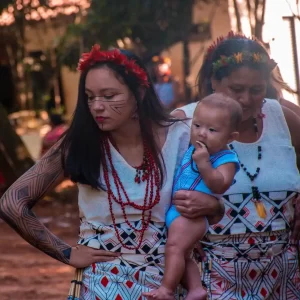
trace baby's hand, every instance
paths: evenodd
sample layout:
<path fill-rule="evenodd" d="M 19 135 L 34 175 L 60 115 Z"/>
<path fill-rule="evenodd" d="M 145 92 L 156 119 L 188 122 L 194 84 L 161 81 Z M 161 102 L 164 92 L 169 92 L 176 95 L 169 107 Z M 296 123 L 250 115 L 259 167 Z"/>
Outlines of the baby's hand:
<path fill-rule="evenodd" d="M 196 141 L 195 151 L 194 152 L 192 156 L 193 160 L 194 160 L 198 167 L 198 168 L 203 165 L 203 166 L 207 164 L 210 160 L 210 156 L 208 152 L 207 147 L 202 143 L 198 141 Z"/>

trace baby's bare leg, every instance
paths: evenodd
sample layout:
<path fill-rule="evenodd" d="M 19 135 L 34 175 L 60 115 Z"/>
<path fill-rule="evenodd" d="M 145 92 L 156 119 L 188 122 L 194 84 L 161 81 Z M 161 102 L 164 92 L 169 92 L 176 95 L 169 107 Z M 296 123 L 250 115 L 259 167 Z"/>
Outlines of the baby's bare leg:
<path fill-rule="evenodd" d="M 165 271 L 162 283 L 162 287 L 155 291 L 149 293 L 145 293 L 144 296 L 149 297 L 149 299 L 168 299 L 161 295 L 166 293 L 167 290 L 172 294 L 180 282 L 183 276 L 185 269 L 185 262 L 186 256 L 197 241 L 202 238 L 206 231 L 206 222 L 205 218 L 189 219 L 180 216 L 174 220 L 169 229 L 168 237 L 166 247 L 166 252 Z M 199 273 L 197 275 L 200 279 Z"/>
<path fill-rule="evenodd" d="M 186 298 L 184 299 L 189 300 L 205 300 L 207 295 L 205 289 L 203 289 L 199 270 L 197 264 L 189 257 L 187 258 L 186 259 L 186 265 L 185 270 L 182 281 L 184 285 L 188 290 L 188 294 Z"/>
<path fill-rule="evenodd" d="M 206 222 L 205 218 L 189 219 L 181 216 L 174 220 L 169 229 L 168 238 L 166 248 L 166 258 L 165 271 L 163 280 L 162 284 L 169 289 L 173 291 L 178 285 L 183 276 L 185 268 L 185 260 L 190 251 L 193 247 L 196 242 L 202 238 L 205 233 L 206 229 Z"/>

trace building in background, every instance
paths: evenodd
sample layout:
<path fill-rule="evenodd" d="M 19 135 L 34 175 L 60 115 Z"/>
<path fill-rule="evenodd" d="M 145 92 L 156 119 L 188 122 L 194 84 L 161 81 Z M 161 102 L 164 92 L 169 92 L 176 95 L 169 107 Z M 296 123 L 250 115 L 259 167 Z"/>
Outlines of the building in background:
<path fill-rule="evenodd" d="M 191 101 L 191 99 L 183 99 L 184 91 L 184 81 L 185 79 L 193 91 L 191 95 L 195 96 L 195 92 L 194 83 L 203 58 L 203 54 L 207 46 L 218 36 L 227 33 L 230 29 L 230 21 L 228 13 L 228 4 L 227 0 L 220 0 L 215 3 L 210 5 L 203 5 L 196 4 L 194 9 L 193 18 L 195 26 L 195 31 L 194 36 L 187 46 L 190 54 L 190 63 L 191 69 L 188 77 L 184 72 L 184 48 L 182 43 L 178 43 L 163 52 L 161 56 L 170 57 L 172 64 L 172 74 L 176 83 L 178 98 L 187 102 Z M 54 12 L 50 11 L 43 13 L 41 18 L 37 13 L 27 17 L 32 19 L 33 23 L 26 28 L 26 49 L 27 53 L 42 53 L 47 49 L 55 47 L 55 43 L 58 37 L 63 35 L 66 25 L 70 20 L 74 21 L 74 17 L 78 11 L 77 5 L 81 5 L 82 10 L 88 9 L 89 5 L 89 0 L 52 0 L 52 5 L 56 4 Z M 72 72 L 66 67 L 62 67 L 59 74 L 57 88 L 54 98 L 60 97 L 60 102 L 63 100 L 67 116 L 71 116 L 75 108 L 77 97 L 77 85 L 80 75 L 76 72 Z M 0 26 L 7 26 L 13 22 L 10 12 L 4 12 L 0 17 Z M 4 66 L 8 58 L 3 58 L 0 64 Z M 40 22 L 38 27 L 34 21 Z"/>
<path fill-rule="evenodd" d="M 171 59 L 172 65 L 171 67 L 172 73 L 179 85 L 179 94 L 184 98 L 184 79 L 188 83 L 192 90 L 192 99 L 181 99 L 181 102 L 189 103 L 196 95 L 197 88 L 196 87 L 196 79 L 203 60 L 204 54 L 207 48 L 218 36 L 227 34 L 231 29 L 231 24 L 228 9 L 228 0 L 221 0 L 219 1 L 212 1 L 210 4 L 198 3 L 194 6 L 193 17 L 193 22 L 195 25 L 195 29 L 199 28 L 191 38 L 188 46 L 190 58 L 190 73 L 185 79 L 183 59 L 184 61 L 184 48 L 182 43 L 178 43 L 167 49 L 162 54 L 163 56 L 167 56 Z"/>
<path fill-rule="evenodd" d="M 72 112 L 74 105 L 72 105 L 76 98 L 76 92 L 72 93 L 76 85 L 78 76 L 66 68 L 58 68 L 56 50 L 59 40 L 65 33 L 68 25 L 76 22 L 80 22 L 85 15 L 90 5 L 90 0 L 49 0 L 49 7 L 40 7 L 40 0 L 16 0 L 15 7 L 11 6 L 0 15 L 0 77 L 6 80 L 0 80 L 0 89 L 5 92 L 5 97 L 0 100 L 9 111 L 13 110 L 16 106 L 20 109 L 39 109 L 34 102 L 39 103 L 48 103 L 42 106 L 47 109 L 56 108 L 62 104 L 66 107 L 67 112 Z M 20 33 L 24 35 L 23 61 L 17 66 L 18 73 L 22 75 L 26 83 L 21 94 L 21 100 L 16 99 L 16 81 L 12 73 L 12 58 L 16 57 L 17 47 L 17 38 L 20 34 L 15 34 L 20 25 L 14 18 L 15 10 L 22 9 L 22 5 L 31 8 L 25 13 L 24 28 L 20 28 Z M 73 84 L 69 85 L 70 79 Z M 27 82 L 28 76 L 31 76 Z"/>
<path fill-rule="evenodd" d="M 207 4 L 195 4 L 193 15 L 193 21 L 195 25 L 194 35 L 188 43 L 190 70 L 188 75 L 184 69 L 185 49 L 182 43 L 175 44 L 161 53 L 162 57 L 169 57 L 172 63 L 171 68 L 174 79 L 178 84 L 178 94 L 181 101 L 190 102 L 196 95 L 196 77 L 201 65 L 206 48 L 220 35 L 226 35 L 231 29 L 237 30 L 236 17 L 233 12 L 233 2 L 241 6 L 246 5 L 244 0 L 217 0 Z M 299 41 L 299 20 L 292 18 L 293 12 L 297 15 L 296 0 L 266 0 L 265 19 L 265 25 L 263 31 L 263 41 L 269 44 L 271 55 L 278 63 L 284 80 L 295 90 L 299 90 L 299 74 L 296 47 L 300 48 Z M 27 16 L 32 19 L 32 24 L 27 27 L 25 32 L 27 41 L 26 46 L 27 53 L 42 53 L 47 49 L 55 47 L 55 40 L 64 33 L 67 24 L 70 20 L 74 21 L 78 12 L 78 6 L 81 5 L 82 11 L 87 10 L 90 4 L 89 0 L 51 0 L 56 5 L 53 11 L 42 12 L 38 15 Z M 68 116 L 72 115 L 76 104 L 77 96 L 77 86 L 79 78 L 79 72 L 72 72 L 66 67 L 61 67 L 53 96 L 56 102 L 58 97 L 63 101 Z M 0 46 L 0 67 L 5 78 L 9 77 L 9 70 L 6 58 Z M 13 83 L 6 80 L 0 88 L 5 91 L 7 105 L 13 93 Z M 241 16 L 243 32 L 247 35 L 251 35 L 248 15 L 246 9 Z M 6 26 L 14 22 L 8 10 L 0 16 L 0 26 Z M 192 90 L 191 99 L 184 99 L 186 82 Z M 284 94 L 286 98 L 296 103 L 298 98 L 292 95 Z M 40 26 L 33 22 L 40 20 Z"/>
<path fill-rule="evenodd" d="M 78 74 L 71 72 L 66 68 L 59 67 L 56 51 L 59 39 L 64 35 L 68 24 L 81 21 L 90 5 L 90 0 L 49 0 L 49 7 L 40 7 L 40 0 L 16 0 L 14 6 L 10 6 L 0 14 L 0 82 L 1 95 L 0 100 L 0 115 L 7 117 L 5 111 L 12 112 L 22 110 L 9 115 L 9 121 L 21 139 L 17 141 L 21 146 L 24 142 L 33 159 L 38 159 L 40 155 L 41 139 L 49 128 L 44 122 L 47 118 L 42 112 L 37 120 L 35 111 L 46 109 L 49 113 L 54 111 L 61 113 L 63 105 L 71 116 L 77 96 L 76 90 Z M 9 124 L 7 119 L 5 124 L 0 124 L 1 133 L 5 135 L 0 137 L 0 161 L 2 153 L 9 153 L 12 157 L 3 159 L 8 163 L 15 160 L 19 163 L 18 153 L 14 153 L 13 146 L 15 138 L 7 135 Z M 20 16 L 15 20 L 14 15 Z M 69 86 L 70 78 L 72 82 Z"/>

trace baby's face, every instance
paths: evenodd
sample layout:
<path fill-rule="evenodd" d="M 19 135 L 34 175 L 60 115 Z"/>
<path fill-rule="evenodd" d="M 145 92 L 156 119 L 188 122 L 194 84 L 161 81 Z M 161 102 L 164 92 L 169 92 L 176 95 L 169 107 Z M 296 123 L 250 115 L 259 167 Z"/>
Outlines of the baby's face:
<path fill-rule="evenodd" d="M 233 130 L 232 130 L 230 122 L 230 116 L 228 111 L 220 108 L 213 108 L 207 105 L 199 103 L 195 110 L 192 122 L 191 133 L 191 143 L 196 147 L 197 141 L 204 143 L 207 147 L 208 151 L 211 155 L 216 153 L 227 148 L 227 145 L 231 138 Z"/>

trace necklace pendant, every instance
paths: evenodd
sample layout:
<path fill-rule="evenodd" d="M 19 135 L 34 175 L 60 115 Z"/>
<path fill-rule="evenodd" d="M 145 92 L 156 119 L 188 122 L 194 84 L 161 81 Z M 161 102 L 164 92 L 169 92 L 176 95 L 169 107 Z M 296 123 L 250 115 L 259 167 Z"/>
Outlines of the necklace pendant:
<path fill-rule="evenodd" d="M 265 206 L 262 201 L 257 199 L 253 199 L 255 205 L 256 211 L 259 217 L 265 219 L 267 216 L 267 212 Z"/>
<path fill-rule="evenodd" d="M 149 177 L 149 173 L 145 171 L 137 171 L 135 177 L 134 182 L 140 184 L 142 182 L 143 182 L 147 181 Z"/>
<path fill-rule="evenodd" d="M 148 180 L 149 176 L 149 172 L 146 170 L 145 169 L 142 176 L 142 180 L 143 182 L 147 180 Z"/>
<path fill-rule="evenodd" d="M 136 171 L 136 173 L 134 181 L 135 183 L 140 184 L 141 180 L 139 171 Z"/>
<path fill-rule="evenodd" d="M 142 165 L 136 167 L 136 174 L 134 180 L 134 182 L 139 184 L 148 180 L 149 179 L 149 175 L 148 162 L 147 158 L 144 156 Z"/>
<path fill-rule="evenodd" d="M 147 181 L 145 189 L 144 201 L 142 205 L 130 200 L 119 176 L 113 165 L 111 151 L 108 139 L 104 139 L 104 149 L 108 162 L 104 158 L 103 162 L 104 178 L 107 188 L 107 192 L 109 205 L 109 209 L 117 239 L 124 248 L 131 250 L 136 250 L 140 248 L 144 239 L 144 235 L 148 228 L 151 221 L 152 211 L 153 207 L 157 205 L 160 201 L 160 175 L 159 170 L 154 160 L 152 152 L 149 151 L 146 144 L 144 142 L 144 152 L 147 153 L 147 159 L 145 155 L 142 166 L 136 167 L 136 173 L 133 180 L 138 184 L 142 181 Z M 125 222 L 134 232 L 138 232 L 139 234 L 136 245 L 130 244 L 129 246 L 121 235 L 121 233 L 116 224 L 116 217 L 113 210 L 113 203 L 118 204 L 121 208 L 123 217 Z M 141 228 L 136 228 L 128 219 L 127 214 L 125 209 L 127 205 L 141 211 Z M 116 188 L 117 195 L 115 195 L 110 183 L 108 163 L 110 165 L 111 172 Z M 119 212 L 117 216 L 121 216 Z M 145 214 L 147 210 L 148 215 Z M 123 197 L 126 199 L 123 201 Z"/>

